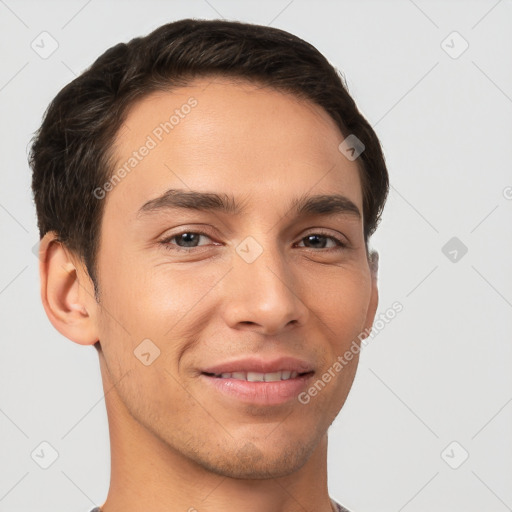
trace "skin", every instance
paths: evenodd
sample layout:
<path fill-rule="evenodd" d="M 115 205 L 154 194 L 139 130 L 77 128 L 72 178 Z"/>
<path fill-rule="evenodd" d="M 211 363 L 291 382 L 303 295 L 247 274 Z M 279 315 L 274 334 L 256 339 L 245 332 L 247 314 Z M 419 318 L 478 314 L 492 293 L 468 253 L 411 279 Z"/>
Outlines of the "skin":
<path fill-rule="evenodd" d="M 287 94 L 245 82 L 199 79 L 186 88 L 152 94 L 132 107 L 114 145 L 118 166 L 127 160 L 158 124 L 193 96 L 199 104 L 106 196 L 98 257 L 100 302 L 95 302 L 92 283 L 81 260 L 47 233 L 41 244 L 41 297 L 48 317 L 58 331 L 79 345 L 97 345 L 109 423 L 111 450 L 111 484 L 103 512 L 173 511 L 326 512 L 333 510 L 327 490 L 327 431 L 346 400 L 356 373 L 358 354 L 306 406 L 294 400 L 275 406 L 258 406 L 229 399 L 205 385 L 198 370 L 208 364 L 256 354 L 268 358 L 284 354 L 308 360 L 315 366 L 315 381 L 349 348 L 353 340 L 373 323 L 378 301 L 376 270 L 369 266 L 363 235 L 363 220 L 350 215 L 311 216 L 295 220 L 288 204 L 296 196 L 339 193 L 353 201 L 362 213 L 362 193 L 357 162 L 346 159 L 337 148 L 344 138 L 332 119 L 321 107 Z M 165 211 L 137 219 L 137 209 L 169 188 L 233 194 L 247 209 L 236 217 L 221 212 Z M 183 232 L 207 232 L 187 253 L 166 249 L 160 241 Z M 249 235 L 261 245 L 263 253 L 249 265 L 234 249 Z M 148 337 L 160 349 L 160 356 L 146 367 L 133 353 L 137 346 Z M 305 237 L 321 230 L 350 244 L 336 251 L 333 239 L 319 239 L 323 245 L 307 244 Z M 178 236 L 167 245 L 177 248 Z"/>

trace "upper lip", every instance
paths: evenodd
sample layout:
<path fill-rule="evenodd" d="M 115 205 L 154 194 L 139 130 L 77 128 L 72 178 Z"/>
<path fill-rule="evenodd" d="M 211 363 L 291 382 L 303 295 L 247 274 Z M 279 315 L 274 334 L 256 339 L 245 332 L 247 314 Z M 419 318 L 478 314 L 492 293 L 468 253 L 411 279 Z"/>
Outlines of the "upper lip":
<path fill-rule="evenodd" d="M 308 362 L 304 360 L 292 357 L 282 357 L 270 359 L 266 359 L 259 357 L 247 357 L 245 358 L 227 361 L 203 368 L 201 371 L 205 373 L 217 374 L 237 372 L 251 372 L 270 373 L 280 371 L 295 371 L 300 374 L 314 371 L 313 366 Z"/>

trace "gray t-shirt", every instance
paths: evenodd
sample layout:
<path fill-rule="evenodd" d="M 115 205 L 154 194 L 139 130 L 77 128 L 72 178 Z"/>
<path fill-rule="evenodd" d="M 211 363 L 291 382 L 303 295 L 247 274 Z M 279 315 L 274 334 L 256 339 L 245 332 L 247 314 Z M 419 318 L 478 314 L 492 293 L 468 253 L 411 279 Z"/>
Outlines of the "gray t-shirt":
<path fill-rule="evenodd" d="M 350 511 L 338 503 L 336 501 L 332 500 L 337 508 L 338 510 L 338 512 L 350 512 Z"/>
<path fill-rule="evenodd" d="M 338 512 L 350 512 L 350 511 L 338 503 L 333 500 L 332 500 L 336 506 L 338 510 Z M 101 512 L 100 509 L 100 507 L 96 507 L 89 512 Z"/>

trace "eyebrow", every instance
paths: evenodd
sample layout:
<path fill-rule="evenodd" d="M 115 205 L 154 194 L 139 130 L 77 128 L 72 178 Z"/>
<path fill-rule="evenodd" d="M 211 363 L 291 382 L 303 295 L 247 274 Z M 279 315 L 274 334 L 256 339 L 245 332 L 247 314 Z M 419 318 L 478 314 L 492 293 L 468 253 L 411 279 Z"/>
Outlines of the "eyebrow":
<path fill-rule="evenodd" d="M 232 195 L 209 192 L 190 191 L 179 189 L 169 189 L 160 196 L 150 200 L 143 204 L 137 213 L 137 218 L 165 210 L 184 209 L 203 211 L 215 211 L 233 215 L 240 215 L 246 210 L 245 205 L 239 204 Z M 340 194 L 326 194 L 309 196 L 305 194 L 292 200 L 290 209 L 294 211 L 296 216 L 317 215 L 326 216 L 338 214 L 353 216 L 359 220 L 363 217 L 357 205 L 348 198 Z"/>

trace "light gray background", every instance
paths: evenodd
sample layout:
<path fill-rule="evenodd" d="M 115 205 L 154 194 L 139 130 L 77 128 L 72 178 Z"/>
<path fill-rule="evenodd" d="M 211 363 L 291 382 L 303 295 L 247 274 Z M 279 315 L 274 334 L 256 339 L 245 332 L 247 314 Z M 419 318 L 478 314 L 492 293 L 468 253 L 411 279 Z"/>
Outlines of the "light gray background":
<path fill-rule="evenodd" d="M 0 378 L 0 512 L 86 511 L 104 501 L 108 489 L 110 465 L 107 421 L 96 351 L 67 340 L 51 326 L 40 303 L 38 261 L 32 250 L 38 239 L 27 161 L 28 142 L 49 102 L 59 90 L 113 44 L 147 33 L 164 23 L 186 17 L 235 19 L 283 28 L 313 43 L 347 78 L 350 91 L 381 139 L 388 162 L 392 187 L 382 223 L 372 243 L 380 252 L 380 313 L 399 300 L 405 308 L 365 347 L 350 396 L 330 431 L 329 482 L 331 496 L 357 512 L 443 512 L 504 512 L 512 509 L 512 268 L 512 120 L 512 4 L 511 0 L 453 1 L 241 1 L 225 0 L 107 2 L 103 1 L 28 1 L 0 0 L 0 38 L 2 65 L 0 71 L 0 233 L 1 241 L 0 292 L 1 337 Z M 44 30 L 58 42 L 58 49 L 45 60 L 30 47 Z M 52 444 L 59 457 L 48 469 L 42 469 L 31 456 L 33 451 L 51 453 L 41 442 Z M 457 237 L 469 250 L 454 262 L 441 251 L 450 238 Z M 457 470 L 451 467 L 459 464 L 467 451 L 469 457 Z M 470 47 L 459 56 L 466 40 Z"/>

